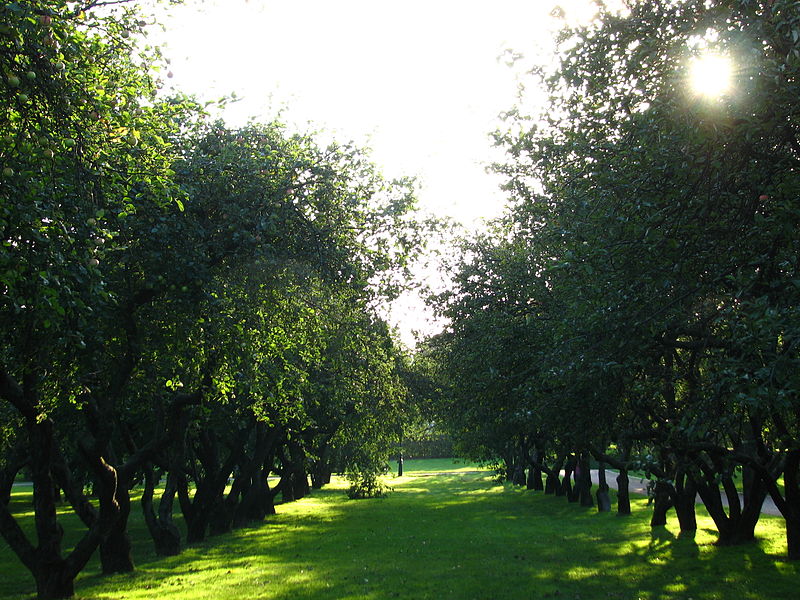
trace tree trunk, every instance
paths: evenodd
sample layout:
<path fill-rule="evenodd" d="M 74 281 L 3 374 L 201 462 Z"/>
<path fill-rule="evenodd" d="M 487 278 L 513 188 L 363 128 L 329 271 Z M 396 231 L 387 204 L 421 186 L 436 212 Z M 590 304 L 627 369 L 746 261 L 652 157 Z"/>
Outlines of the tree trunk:
<path fill-rule="evenodd" d="M 301 499 L 310 493 L 310 489 L 306 467 L 306 456 L 303 447 L 296 441 L 289 442 L 290 462 L 290 469 L 292 470 L 293 496 L 295 500 Z"/>
<path fill-rule="evenodd" d="M 118 509 L 113 494 L 116 472 L 104 462 L 88 464 L 107 492 L 100 495 L 99 515 L 66 558 L 61 556 L 61 545 L 64 531 L 57 519 L 54 472 L 62 461 L 57 446 L 53 422 L 46 418 L 42 420 L 36 418 L 35 403 L 25 404 L 27 397 L 15 397 L 25 417 L 34 500 L 34 521 L 38 545 L 34 547 L 9 511 L 6 503 L 0 503 L 0 533 L 34 577 L 39 599 L 58 599 L 71 597 L 74 593 L 74 579 L 84 567 L 117 517 Z M 0 385 L 9 385 L 6 379 Z M 10 392 L 16 392 L 18 388 L 12 388 Z"/>
<path fill-rule="evenodd" d="M 618 516 L 626 516 L 631 515 L 631 510 L 629 490 L 629 478 L 627 469 L 621 468 L 616 478 L 617 484 L 617 500 L 618 508 L 617 512 Z"/>
<path fill-rule="evenodd" d="M 545 494 L 553 494 L 557 496 L 564 495 L 561 492 L 560 472 L 566 458 L 566 455 L 560 455 L 557 459 L 552 468 L 547 474 L 545 485 Z"/>
<path fill-rule="evenodd" d="M 785 507 L 782 511 L 785 521 L 787 545 L 788 549 L 788 558 L 792 560 L 800 560 L 800 450 L 793 450 L 787 453 L 784 470 L 785 503 L 781 504 Z"/>
<path fill-rule="evenodd" d="M 119 506 L 119 514 L 111 530 L 100 545 L 101 570 L 103 574 L 124 573 L 132 572 L 135 568 L 133 559 L 131 542 L 127 527 L 130 510 L 129 482 L 127 477 L 120 476 L 117 483 L 116 492 L 112 492 Z M 110 492 L 104 489 L 100 492 L 105 494 Z"/>
<path fill-rule="evenodd" d="M 273 515 L 277 513 L 274 505 L 274 500 L 276 493 L 270 489 L 269 484 L 268 477 L 272 469 L 274 457 L 271 453 L 267 462 L 266 461 L 262 471 L 258 479 L 257 496 L 259 515 L 259 521 L 268 515 Z"/>
<path fill-rule="evenodd" d="M 674 506 L 673 497 L 673 490 L 671 485 L 661 480 L 657 480 L 655 485 L 654 498 L 654 507 L 650 525 L 652 527 L 662 526 L 666 525 L 668 511 Z"/>
<path fill-rule="evenodd" d="M 527 488 L 537 491 L 545 490 L 542 479 L 541 458 L 541 454 L 538 448 L 534 446 L 533 457 L 529 461 L 529 465 L 527 483 Z"/>
<path fill-rule="evenodd" d="M 57 520 L 52 467 L 54 460 L 55 445 L 52 420 L 47 419 L 41 423 L 29 423 L 28 427 L 31 444 L 31 474 L 33 482 L 35 528 L 39 543 L 35 553 L 36 565 L 33 571 L 39 599 L 62 598 L 71 597 L 74 593 L 73 577 L 69 576 L 65 562 L 61 555 L 61 544 L 63 536 L 63 530 Z"/>
<path fill-rule="evenodd" d="M 155 551 L 158 556 L 174 556 L 181 553 L 181 536 L 179 531 L 172 520 L 172 508 L 177 487 L 176 476 L 172 472 L 168 474 L 166 486 L 160 501 L 158 514 L 155 513 L 153 498 L 156 481 L 153 467 L 150 463 L 145 469 L 145 487 L 142 497 L 141 502 L 144 519 L 153 540 Z"/>
<path fill-rule="evenodd" d="M 281 495 L 281 502 L 284 503 L 292 502 L 296 500 L 294 494 L 295 486 L 293 480 L 293 473 L 288 472 L 282 475 L 277 487 Z"/>
<path fill-rule="evenodd" d="M 526 479 L 524 467 L 524 463 L 517 463 L 514 467 L 514 474 L 512 479 L 512 483 L 518 486 L 522 486 L 526 485 Z"/>
<path fill-rule="evenodd" d="M 187 536 L 186 540 L 187 544 L 193 544 L 201 542 L 205 539 L 207 527 L 207 519 L 205 515 L 201 516 L 198 516 L 190 520 L 185 519 L 187 530 Z"/>
<path fill-rule="evenodd" d="M 526 483 L 526 487 L 531 490 L 538 491 L 542 491 L 544 488 L 542 478 L 542 473 L 540 468 L 536 465 L 530 465 L 528 471 Z"/>
<path fill-rule="evenodd" d="M 36 587 L 37 591 L 37 600 L 53 600 L 70 598 L 74 596 L 74 577 L 70 577 L 64 564 L 58 565 L 50 565 L 45 568 L 40 569 L 35 576 Z"/>
<path fill-rule="evenodd" d="M 249 484 L 242 494 L 242 499 L 234 517 L 234 526 L 241 526 L 248 522 L 261 521 L 269 514 L 276 514 L 273 502 L 273 495 L 269 488 L 268 477 L 274 462 L 276 446 L 281 433 L 276 429 L 271 429 L 269 436 L 265 437 L 264 444 L 259 447 L 257 468 L 252 472 Z"/>
<path fill-rule="evenodd" d="M 232 531 L 234 514 L 225 503 L 223 497 L 220 496 L 215 498 L 212 507 L 208 520 L 209 526 L 209 534 L 212 536 L 221 535 Z"/>
<path fill-rule="evenodd" d="M 786 537 L 787 541 L 788 557 L 791 560 L 800 560 L 800 519 L 796 516 L 785 520 Z"/>
<path fill-rule="evenodd" d="M 558 491 L 560 487 L 560 482 L 558 477 L 552 472 L 551 472 L 546 475 L 544 493 L 558 495 Z"/>
<path fill-rule="evenodd" d="M 528 460 L 529 466 L 527 482 L 527 488 L 537 491 L 543 491 L 544 487 L 542 479 L 542 471 L 541 464 L 542 454 L 538 446 L 534 443 L 533 456 Z"/>
<path fill-rule="evenodd" d="M 611 508 L 611 501 L 609 492 L 610 488 L 607 482 L 606 477 L 605 463 L 601 462 L 600 461 L 598 471 L 598 490 L 596 493 L 598 512 L 610 512 Z"/>
<path fill-rule="evenodd" d="M 629 485 L 628 466 L 631 450 L 631 446 L 630 442 L 624 442 L 619 445 L 622 451 L 621 456 L 612 456 L 608 455 L 600 448 L 590 446 L 590 450 L 595 459 L 602 463 L 607 463 L 618 470 L 618 474 L 616 478 L 617 484 L 617 502 L 618 506 L 617 513 L 618 516 L 627 516 L 631 514 L 631 509 L 629 491 Z"/>
<path fill-rule="evenodd" d="M 750 542 L 755 539 L 755 527 L 760 517 L 762 505 L 767 493 L 766 486 L 761 478 L 755 481 L 756 485 L 747 490 L 747 502 L 743 505 L 732 478 L 719 458 L 713 456 L 701 457 L 697 462 L 700 470 L 693 475 L 698 491 L 719 532 L 718 545 L 737 545 Z M 717 481 L 720 474 L 723 474 L 721 480 L 728 503 L 727 512 L 722 500 L 722 494 Z"/>
<path fill-rule="evenodd" d="M 768 466 L 761 471 L 761 477 L 773 501 L 783 517 L 785 522 L 788 557 L 791 560 L 800 560 L 800 450 L 791 450 L 785 453 L 782 469 L 784 476 L 784 492 L 783 496 L 775 483 L 780 471 L 773 472 Z M 773 466 L 780 466 L 780 456 L 776 454 Z"/>
<path fill-rule="evenodd" d="M 592 485 L 589 456 L 585 453 L 581 453 L 578 463 L 579 472 L 577 473 L 576 482 L 578 489 L 580 504 L 583 507 L 592 507 L 594 504 L 591 492 Z"/>
<path fill-rule="evenodd" d="M 679 523 L 681 534 L 693 535 L 697 531 L 696 512 L 696 501 L 697 489 L 693 479 L 682 471 L 678 471 L 675 484 L 675 508 Z"/>
<path fill-rule="evenodd" d="M 572 482 L 572 478 L 576 465 L 576 461 L 575 457 L 571 455 L 567 460 L 565 467 L 564 466 L 565 473 L 561 483 L 561 495 L 565 495 L 570 503 L 578 501 L 579 497 L 573 488 Z"/>
<path fill-rule="evenodd" d="M 244 448 L 256 423 L 254 419 L 230 439 L 229 453 L 224 463 L 220 459 L 220 443 L 214 430 L 202 430 L 195 448 L 195 453 L 202 466 L 203 476 L 198 475 L 195 480 L 196 490 L 193 500 L 189 500 L 185 480 L 179 488 L 179 496 L 187 527 L 187 543 L 197 543 L 204 539 L 209 528 L 212 535 L 217 535 L 231 530 L 234 513 L 234 508 L 225 504 L 224 493 L 231 475 L 244 459 Z M 187 503 L 191 506 L 187 514 Z"/>

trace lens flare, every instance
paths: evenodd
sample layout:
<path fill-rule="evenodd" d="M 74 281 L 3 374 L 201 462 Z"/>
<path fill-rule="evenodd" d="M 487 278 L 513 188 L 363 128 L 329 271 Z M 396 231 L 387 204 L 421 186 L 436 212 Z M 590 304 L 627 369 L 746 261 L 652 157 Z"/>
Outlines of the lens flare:
<path fill-rule="evenodd" d="M 719 54 L 706 54 L 695 58 L 690 62 L 690 81 L 692 88 L 697 94 L 710 98 L 719 98 L 731 89 L 733 65 L 729 58 Z"/>

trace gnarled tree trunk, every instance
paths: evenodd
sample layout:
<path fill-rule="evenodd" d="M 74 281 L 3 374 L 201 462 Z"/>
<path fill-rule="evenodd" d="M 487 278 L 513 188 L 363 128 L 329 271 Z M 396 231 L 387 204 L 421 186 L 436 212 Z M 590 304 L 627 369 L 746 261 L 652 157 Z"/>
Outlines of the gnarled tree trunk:
<path fill-rule="evenodd" d="M 158 513 L 156 513 L 153 500 L 155 487 L 157 482 L 152 463 L 145 467 L 145 486 L 141 501 L 144 518 L 154 544 L 155 551 L 158 556 L 174 556 L 181 553 L 181 537 L 180 532 L 172 519 L 172 512 L 174 500 L 177 490 L 177 476 L 172 472 L 168 473 L 165 489 L 160 500 Z"/>
<path fill-rule="evenodd" d="M 697 492 L 694 480 L 690 477 L 680 468 L 676 474 L 675 489 L 675 509 L 679 521 L 680 533 L 692 535 L 697 530 L 696 513 L 696 496 Z"/>
<path fill-rule="evenodd" d="M 601 462 L 600 461 L 598 471 L 598 489 L 596 493 L 598 512 L 609 512 L 611 509 L 611 501 L 609 492 L 610 488 L 607 482 L 606 477 L 605 463 Z"/>
<path fill-rule="evenodd" d="M 580 456 L 577 463 L 576 482 L 577 492 L 579 496 L 580 505 L 584 507 L 591 507 L 594 505 L 591 491 L 592 486 L 589 456 L 584 452 Z"/>
<path fill-rule="evenodd" d="M 668 483 L 660 479 L 655 482 L 653 501 L 653 513 L 650 523 L 650 527 L 665 526 L 667 521 L 667 513 L 674 505 L 674 488 Z"/>

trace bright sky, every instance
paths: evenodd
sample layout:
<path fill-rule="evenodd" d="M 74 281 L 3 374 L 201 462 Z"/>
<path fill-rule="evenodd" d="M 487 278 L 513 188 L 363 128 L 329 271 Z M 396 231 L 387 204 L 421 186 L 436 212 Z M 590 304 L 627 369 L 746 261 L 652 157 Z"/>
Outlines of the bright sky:
<path fill-rule="evenodd" d="M 232 124 L 241 124 L 251 117 L 269 121 L 281 109 L 283 120 L 302 130 L 322 128 L 342 141 L 351 140 L 373 149 L 372 157 L 386 176 L 416 175 L 420 182 L 420 205 L 434 214 L 454 218 L 472 229 L 480 226 L 480 220 L 499 215 L 504 199 L 496 178 L 484 172 L 493 155 L 488 134 L 494 129 L 499 113 L 515 104 L 517 84 L 515 71 L 500 58 L 508 48 L 527 56 L 526 65 L 552 55 L 553 34 L 562 23 L 549 15 L 558 3 L 572 20 L 591 15 L 589 0 L 495 0 L 491 3 L 465 0 L 248 0 L 188 0 L 158 19 L 167 26 L 165 54 L 171 59 L 172 86 L 209 100 L 234 92 L 243 99 L 229 107 L 223 116 Z M 410 345 L 412 329 L 428 330 L 418 301 L 408 300 L 394 310 L 393 319 Z"/>

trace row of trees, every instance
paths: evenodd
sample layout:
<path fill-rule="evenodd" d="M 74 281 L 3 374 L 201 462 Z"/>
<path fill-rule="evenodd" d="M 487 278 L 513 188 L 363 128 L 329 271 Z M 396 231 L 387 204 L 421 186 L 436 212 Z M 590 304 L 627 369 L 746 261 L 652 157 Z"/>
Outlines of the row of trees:
<path fill-rule="evenodd" d="M 558 66 L 538 71 L 537 83 L 550 96 L 543 115 L 528 115 L 520 108 L 510 111 L 497 139 L 508 159 L 496 169 L 506 176 L 511 208 L 489 233 L 465 242 L 454 272 L 455 287 L 432 301 L 452 325 L 427 343 L 425 359 L 446 385 L 442 412 L 463 450 L 477 458 L 501 461 L 509 478 L 536 488 L 590 502 L 589 458 L 617 467 L 625 490 L 628 469 L 643 469 L 655 480 L 653 525 L 664 524 L 668 510 L 674 506 L 683 532 L 696 530 L 694 498 L 699 493 L 718 529 L 720 544 L 735 544 L 752 539 L 763 501 L 769 494 L 785 519 L 789 557 L 800 559 L 800 272 L 798 268 L 800 208 L 800 16 L 794 1 L 663 1 L 628 3 L 624 14 L 603 9 L 593 24 L 565 31 Z M 736 68 L 730 94 L 713 100 L 694 95 L 687 77 L 689 59 L 712 50 L 729 56 Z M 620 495 L 620 512 L 629 511 L 626 496 Z M 737 492 L 737 474 L 741 474 L 742 497 Z M 606 504 L 606 485 L 598 497 Z"/>
<path fill-rule="evenodd" d="M 41 0 L 0 6 L 0 169 L 0 520 L 0 533 L 35 579 L 39 598 L 71 597 L 74 579 L 98 547 L 104 574 L 134 569 L 127 528 L 133 486 L 144 483 L 142 509 L 158 554 L 178 554 L 183 540 L 171 517 L 176 500 L 186 523 L 189 544 L 272 513 L 277 492 L 285 502 L 299 497 L 329 481 L 333 469 L 350 472 L 356 485 L 370 487 L 397 437 L 399 412 L 405 397 L 403 358 L 376 309 L 402 289 L 408 266 L 422 246 L 425 228 L 414 214 L 411 181 L 385 182 L 358 149 L 344 145 L 319 146 L 311 136 L 290 135 L 279 123 L 232 129 L 210 120 L 192 99 L 159 95 L 160 51 L 144 44 L 146 23 L 132 7 L 119 2 L 116 11 L 92 10 L 110 3 Z M 8 508 L 12 482 L 23 469 L 34 484 L 35 542 Z M 56 508 L 60 490 L 87 528 L 79 542 L 65 554 Z M 268 475 L 281 477 L 271 490 Z"/>

